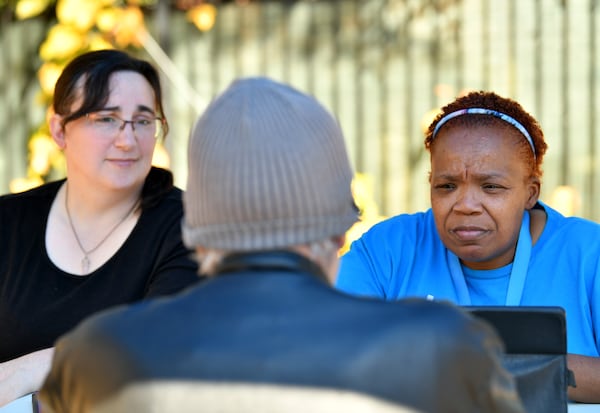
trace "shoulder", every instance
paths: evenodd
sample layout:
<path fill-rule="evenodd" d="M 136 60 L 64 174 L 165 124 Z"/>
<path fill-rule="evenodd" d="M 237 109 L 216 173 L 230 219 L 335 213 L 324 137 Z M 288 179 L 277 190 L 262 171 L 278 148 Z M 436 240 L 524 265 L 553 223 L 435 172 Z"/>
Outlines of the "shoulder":
<path fill-rule="evenodd" d="M 152 205 L 148 205 L 144 210 L 144 212 L 155 214 L 169 214 L 173 213 L 182 214 L 183 212 L 183 192 L 180 188 L 173 186 L 168 190 L 164 192 L 160 198 L 155 201 Z"/>
<path fill-rule="evenodd" d="M 432 210 L 426 210 L 428 211 L 413 213 L 411 214 L 405 213 L 393 216 L 382 221 L 372 226 L 367 232 L 380 234 L 385 233 L 397 233 L 399 229 L 402 234 L 409 234 L 414 233 L 425 228 L 429 228 L 434 224 Z"/>
<path fill-rule="evenodd" d="M 361 273 L 365 270 L 359 263 L 366 265 L 375 273 L 380 274 L 387 278 L 391 275 L 389 264 L 403 271 L 407 268 L 401 264 L 403 259 L 414 255 L 409 251 L 413 250 L 423 253 L 432 249 L 434 244 L 441 242 L 436 232 L 432 212 L 428 211 L 411 214 L 400 214 L 387 219 L 376 224 L 350 243 L 349 251 L 342 256 L 338 286 L 343 283 L 349 273 Z M 404 251 L 400 255 L 398 251 Z"/>
<path fill-rule="evenodd" d="M 23 192 L 7 194 L 0 196 L 0 210 L 14 216 L 18 214 L 26 214 L 33 210 L 38 211 L 48 209 L 52 203 L 61 185 L 63 184 L 64 180 L 61 180 L 48 183 L 32 189 Z"/>
<path fill-rule="evenodd" d="M 137 348 L 149 337 L 153 337 L 153 340 L 159 340 L 161 326 L 169 325 L 173 320 L 170 316 L 177 316 L 179 308 L 177 303 L 181 300 L 173 296 L 162 296 L 149 298 L 133 303 L 112 307 L 89 317 L 85 320 L 67 336 L 71 342 L 86 349 L 91 353 L 99 351 L 98 347 L 105 347 L 106 351 L 125 352 L 135 353 Z M 155 325 L 155 330 L 149 331 L 147 325 Z"/>
<path fill-rule="evenodd" d="M 499 356 L 503 349 L 502 341 L 496 332 L 486 323 L 468 314 L 464 310 L 449 302 L 441 301 L 431 301 L 420 298 L 405 298 L 388 304 L 398 306 L 396 322 L 401 318 L 405 320 L 398 328 L 407 341 L 415 343 L 416 347 L 425 350 L 421 353 L 424 358 L 432 356 L 438 360 L 437 365 L 443 365 L 441 375 L 453 365 L 459 370 L 465 370 L 465 364 L 470 364 L 473 369 L 484 375 L 490 372 L 493 366 L 491 360 Z M 435 342 L 435 349 L 430 348 Z"/>
<path fill-rule="evenodd" d="M 141 238 L 136 238 L 142 242 L 149 237 L 153 239 L 157 237 L 169 236 L 174 241 L 178 243 L 181 242 L 181 222 L 184 214 L 181 191 L 180 189 L 173 187 L 153 205 L 144 207 L 138 223 L 136 226 L 136 234 L 141 234 Z"/>
<path fill-rule="evenodd" d="M 65 181 L 63 178 L 62 180 L 50 182 L 28 190 L 21 192 L 17 193 L 13 193 L 7 194 L 0 196 L 0 202 L 4 203 L 9 202 L 13 202 L 26 201 L 44 198 L 49 198 L 54 199 L 60 187 Z"/>
<path fill-rule="evenodd" d="M 173 207 L 182 208 L 183 202 L 183 192 L 179 187 L 174 186 L 167 191 L 166 191 L 164 195 L 157 204 L 158 207 L 168 205 Z"/>
<path fill-rule="evenodd" d="M 147 210 L 153 208 L 162 203 L 166 199 L 173 200 L 173 197 L 177 197 L 177 192 L 179 192 L 179 200 L 181 200 L 181 194 L 180 190 L 175 190 L 173 174 L 168 170 L 156 167 L 153 166 L 146 177 L 142 190 L 141 198 L 142 200 L 142 209 Z"/>
<path fill-rule="evenodd" d="M 532 252 L 535 256 L 548 259 L 553 258 L 549 262 L 556 263 L 556 256 L 566 259 L 581 263 L 582 255 L 589 258 L 596 257 L 600 257 L 600 224 L 590 220 L 579 217 L 565 217 L 559 212 L 544 204 L 541 204 L 546 212 L 546 221 L 543 229 L 539 237 L 535 243 Z"/>
<path fill-rule="evenodd" d="M 40 399 L 46 405 L 53 406 L 55 411 L 63 410 L 57 405 L 52 405 L 60 399 L 69 403 L 74 399 L 87 404 L 95 404 L 115 393 L 136 374 L 136 363 L 132 356 L 133 352 L 127 350 L 120 338 L 124 333 L 118 329 L 123 328 L 123 324 L 115 322 L 114 316 L 118 315 L 125 306 L 120 306 L 96 314 L 83 321 L 77 328 L 59 338 L 56 342 L 52 368 L 47 376 L 40 392 Z"/>
<path fill-rule="evenodd" d="M 449 302 L 441 301 L 431 301 L 420 298 L 404 298 L 393 302 L 352 297 L 347 300 L 355 300 L 355 304 L 349 303 L 347 314 L 352 314 L 356 321 L 353 328 L 362 329 L 373 337 L 385 337 L 386 342 L 395 341 L 399 346 L 413 348 L 412 356 L 415 360 L 421 356 L 428 359 L 434 358 L 446 368 L 450 365 L 459 365 L 470 358 L 476 363 L 500 353 L 502 346 L 500 339 L 493 329 L 480 320 L 467 314 L 464 310 Z M 373 330 L 387 331 L 386 335 L 374 334 Z M 364 304 L 370 300 L 372 305 Z M 435 349 L 431 347 L 435 343 Z M 359 321 L 364 320 L 364 324 Z"/>
<path fill-rule="evenodd" d="M 585 238 L 589 236 L 600 237 L 600 224 L 585 218 L 573 216 L 566 217 L 556 210 L 545 204 L 540 203 L 547 215 L 546 225 L 543 231 L 549 235 L 559 234 L 570 238 Z"/>
<path fill-rule="evenodd" d="M 365 245 L 377 244 L 379 247 L 384 239 L 387 245 L 400 244 L 405 247 L 409 244 L 416 244 L 424 241 L 437 239 L 435 225 L 431 209 L 426 211 L 409 214 L 400 214 L 386 219 L 372 226 L 359 237 L 358 241 Z"/>

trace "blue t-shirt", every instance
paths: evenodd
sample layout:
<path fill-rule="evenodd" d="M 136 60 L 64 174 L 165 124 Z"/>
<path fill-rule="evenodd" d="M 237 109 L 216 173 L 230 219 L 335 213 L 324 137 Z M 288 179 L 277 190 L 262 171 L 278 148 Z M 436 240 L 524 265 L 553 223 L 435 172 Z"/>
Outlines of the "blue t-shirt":
<path fill-rule="evenodd" d="M 352 294 L 378 297 L 390 300 L 413 296 L 461 303 L 450 272 L 448 256 L 435 227 L 433 215 L 431 209 L 425 212 L 398 215 L 375 225 L 359 239 L 352 243 L 350 251 L 342 257 L 336 288 Z M 541 203 L 547 214 L 547 221 L 543 231 L 532 250 L 520 304 L 524 306 L 559 306 L 565 309 L 567 322 L 567 346 L 570 353 L 594 356 L 600 356 L 600 225 L 591 221 L 575 217 L 566 217 Z M 510 276 L 511 265 L 494 270 L 488 271 L 463 270 L 472 305 L 504 305 Z"/>

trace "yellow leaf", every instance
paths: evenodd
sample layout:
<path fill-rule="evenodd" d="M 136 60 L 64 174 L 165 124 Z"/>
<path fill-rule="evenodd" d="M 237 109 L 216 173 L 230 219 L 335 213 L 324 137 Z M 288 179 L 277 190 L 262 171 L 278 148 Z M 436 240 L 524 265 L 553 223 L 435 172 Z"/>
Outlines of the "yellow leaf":
<path fill-rule="evenodd" d="M 372 179 L 369 175 L 361 173 L 356 173 L 352 181 L 352 191 L 355 202 L 360 211 L 360 221 L 356 222 L 346 233 L 345 242 L 338 254 L 342 255 L 348 251 L 352 242 L 357 239 L 371 227 L 375 224 L 387 218 L 379 214 L 379 208 L 374 199 L 374 191 Z"/>
<path fill-rule="evenodd" d="M 548 201 L 549 205 L 566 216 L 573 216 L 578 214 L 581 203 L 581 197 L 576 188 L 569 186 L 558 186 L 552 191 L 550 199 Z"/>
<path fill-rule="evenodd" d="M 439 108 L 435 108 L 428 111 L 423 115 L 420 122 L 420 126 L 423 133 L 425 135 L 430 125 L 434 120 L 439 113 L 440 113 L 440 109 Z"/>
<path fill-rule="evenodd" d="M 352 227 L 348 229 L 345 235 L 346 236 L 344 244 L 338 252 L 339 256 L 345 254 L 350 248 L 352 242 L 358 239 L 375 224 L 383 219 L 382 217 L 377 220 L 367 221 L 361 220 L 355 223 Z"/>
<path fill-rule="evenodd" d="M 96 20 L 96 25 L 101 32 L 110 32 L 114 30 L 119 20 L 119 9 L 111 8 L 107 8 L 101 10 L 98 14 Z"/>
<path fill-rule="evenodd" d="M 63 152 L 59 150 L 52 152 L 50 158 L 51 165 L 54 170 L 61 172 L 56 176 L 66 176 L 66 161 Z"/>
<path fill-rule="evenodd" d="M 186 14 L 187 19 L 194 23 L 197 28 L 202 31 L 207 31 L 211 29 L 215 23 L 217 11 L 216 7 L 214 5 L 207 3 L 203 3 L 190 9 Z"/>
<path fill-rule="evenodd" d="M 9 184 L 9 188 L 10 192 L 15 193 L 21 192 L 26 190 L 31 189 L 40 185 L 44 183 L 40 176 L 32 176 L 34 177 L 22 178 L 16 178 L 11 180 Z"/>
<path fill-rule="evenodd" d="M 42 90 L 46 95 L 51 96 L 53 95 L 56 82 L 61 73 L 63 69 L 63 66 L 55 63 L 49 62 L 44 62 L 38 71 L 38 79 Z"/>
<path fill-rule="evenodd" d="M 40 131 L 37 131 L 30 139 L 28 145 L 30 150 L 34 152 L 37 151 L 45 151 L 45 152 L 54 147 L 54 142 L 51 137 L 47 134 Z"/>
<path fill-rule="evenodd" d="M 43 176 L 49 173 L 52 166 L 52 162 L 57 152 L 61 152 L 50 135 L 42 129 L 39 129 L 29 140 L 28 145 L 30 158 L 29 165 L 31 171 L 37 175 Z"/>
<path fill-rule="evenodd" d="M 70 25 L 82 32 L 85 32 L 94 26 L 98 12 L 102 6 L 97 0 L 59 0 L 56 7 L 56 14 L 60 23 Z"/>
<path fill-rule="evenodd" d="M 165 148 L 162 144 L 158 143 L 155 148 L 152 161 L 152 165 L 166 169 L 169 169 L 170 165 L 170 158 L 168 153 Z"/>
<path fill-rule="evenodd" d="M 45 175 L 49 172 L 50 168 L 50 162 L 49 157 L 45 156 L 42 154 L 32 154 L 30 161 L 30 167 L 33 171 L 41 176 Z"/>
<path fill-rule="evenodd" d="M 44 61 L 67 59 L 73 57 L 83 46 L 85 44 L 83 35 L 69 25 L 58 24 L 51 28 L 45 40 L 40 48 L 40 55 Z"/>
<path fill-rule="evenodd" d="M 352 191 L 355 202 L 360 211 L 362 217 L 369 216 L 378 216 L 378 207 L 374 200 L 374 186 L 371 177 L 365 174 L 360 173 L 356 173 L 352 181 Z"/>
<path fill-rule="evenodd" d="M 50 3 L 50 0 L 19 0 L 16 5 L 15 13 L 17 18 L 21 20 L 27 19 L 36 16 L 40 14 L 47 9 Z"/>
<path fill-rule="evenodd" d="M 89 36 L 89 48 L 90 50 L 94 50 L 111 49 L 115 47 L 107 40 L 101 35 L 96 33 L 91 33 Z"/>
<path fill-rule="evenodd" d="M 140 43 L 138 39 L 138 34 L 145 31 L 143 12 L 137 7 L 128 7 L 123 10 L 118 23 L 115 29 L 115 41 L 119 47 L 126 47 L 130 45 L 140 46 Z"/>

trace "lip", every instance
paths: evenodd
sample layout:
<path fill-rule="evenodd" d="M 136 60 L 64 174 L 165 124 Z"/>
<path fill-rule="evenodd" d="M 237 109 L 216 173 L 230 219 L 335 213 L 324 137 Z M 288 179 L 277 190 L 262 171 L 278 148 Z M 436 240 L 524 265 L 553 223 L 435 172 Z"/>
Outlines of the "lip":
<path fill-rule="evenodd" d="M 114 165 L 126 167 L 131 165 L 137 161 L 137 159 L 129 158 L 122 159 L 116 158 L 112 158 L 114 159 L 107 159 L 107 161 Z"/>
<path fill-rule="evenodd" d="M 473 226 L 461 226 L 453 228 L 449 232 L 452 234 L 459 240 L 465 242 L 470 242 L 479 240 L 483 238 L 490 233 L 484 228 Z"/>

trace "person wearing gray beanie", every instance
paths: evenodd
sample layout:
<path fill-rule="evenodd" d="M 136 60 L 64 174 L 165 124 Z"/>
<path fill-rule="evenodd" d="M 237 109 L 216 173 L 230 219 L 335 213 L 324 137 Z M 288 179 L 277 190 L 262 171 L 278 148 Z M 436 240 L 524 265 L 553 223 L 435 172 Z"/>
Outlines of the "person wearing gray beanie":
<path fill-rule="evenodd" d="M 349 296 L 334 289 L 331 284 L 337 271 L 338 251 L 347 230 L 358 218 L 351 191 L 352 172 L 341 129 L 335 119 L 316 99 L 285 84 L 265 78 L 246 78 L 237 80 L 215 99 L 193 125 L 189 145 L 189 173 L 184 201 L 183 238 L 189 248 L 195 250 L 207 279 L 172 297 L 137 304 L 94 317 L 60 340 L 51 372 L 43 388 L 44 400 L 54 400 L 55 410 L 43 408 L 44 412 L 278 412 L 418 412 L 433 413 L 470 412 L 523 413 L 513 379 L 501 365 L 502 342 L 493 329 L 451 304 L 420 299 L 392 302 Z"/>
<path fill-rule="evenodd" d="M 266 78 L 257 77 L 237 80 L 217 99 L 212 102 L 193 127 L 188 154 L 188 184 L 184 197 L 185 219 L 183 227 L 184 241 L 189 248 L 205 247 L 204 271 L 209 272 L 208 263 L 214 264 L 214 251 L 246 251 L 272 249 L 312 243 L 312 250 L 319 249 L 314 243 L 326 240 L 325 246 L 343 244 L 342 235 L 357 221 L 358 211 L 354 203 L 350 186 L 353 175 L 340 126 L 330 113 L 315 99 L 288 86 Z"/>

